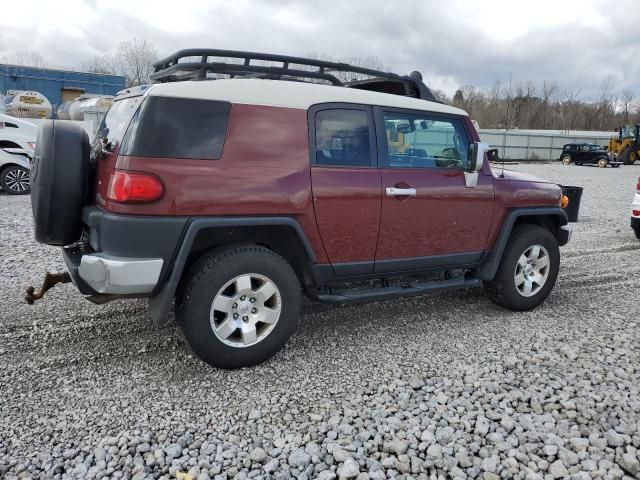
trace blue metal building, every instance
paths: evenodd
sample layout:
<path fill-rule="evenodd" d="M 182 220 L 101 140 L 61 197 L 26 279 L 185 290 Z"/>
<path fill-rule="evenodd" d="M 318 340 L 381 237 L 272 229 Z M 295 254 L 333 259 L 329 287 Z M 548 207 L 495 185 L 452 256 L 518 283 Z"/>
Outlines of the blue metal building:
<path fill-rule="evenodd" d="M 7 90 L 26 90 L 39 92 L 48 98 L 55 110 L 63 102 L 71 100 L 85 93 L 110 95 L 114 95 L 125 87 L 125 77 L 116 75 L 37 68 L 0 64 L 0 95 L 6 94 Z"/>

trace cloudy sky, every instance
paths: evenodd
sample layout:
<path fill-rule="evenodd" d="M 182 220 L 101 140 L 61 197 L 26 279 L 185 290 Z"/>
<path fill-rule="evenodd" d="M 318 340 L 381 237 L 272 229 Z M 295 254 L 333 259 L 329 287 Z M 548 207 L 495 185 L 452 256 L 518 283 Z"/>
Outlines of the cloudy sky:
<path fill-rule="evenodd" d="M 321 0 L 292 1 L 286 0 L 182 0 L 165 5 L 159 1 L 107 0 L 79 0 L 53 1 L 22 0 L 0 14 L 0 58 L 17 50 L 37 51 L 51 64 L 62 67 L 76 67 L 94 56 L 113 52 L 120 41 L 143 37 L 153 44 L 161 55 L 186 47 L 225 48 L 302 55 L 314 52 L 340 58 L 375 56 L 397 74 L 420 69 L 428 85 L 452 94 L 459 85 L 470 84 L 487 89 L 497 82 L 508 83 L 510 71 L 514 82 L 551 80 L 557 82 L 561 90 L 577 91 L 584 100 L 596 98 L 607 79 L 615 92 L 630 90 L 640 97 L 640 3 L 636 0 L 486 0 L 482 1 L 452 0 Z"/>

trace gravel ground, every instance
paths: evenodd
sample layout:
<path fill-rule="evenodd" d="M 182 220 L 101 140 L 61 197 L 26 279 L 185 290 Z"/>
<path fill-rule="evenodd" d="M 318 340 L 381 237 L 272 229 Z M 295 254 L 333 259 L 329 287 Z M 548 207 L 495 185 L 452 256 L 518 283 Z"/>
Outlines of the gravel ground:
<path fill-rule="evenodd" d="M 482 478 L 638 478 L 640 474 L 640 341 L 638 309 L 640 302 L 640 245 L 629 226 L 629 208 L 640 167 L 605 169 L 551 165 L 518 165 L 513 168 L 585 188 L 580 221 L 576 224 L 573 242 L 562 250 L 562 265 L 558 283 L 548 300 L 534 312 L 512 313 L 491 304 L 480 289 L 338 309 L 308 305 L 298 331 L 283 351 L 261 366 L 238 371 L 215 370 L 195 359 L 173 326 L 154 331 L 147 320 L 145 302 L 116 302 L 100 307 L 86 302 L 68 285 L 60 286 L 33 307 L 21 302 L 23 286 L 37 282 L 44 271 L 63 267 L 57 249 L 37 245 L 32 238 L 29 198 L 0 195 L 0 366 L 0 478 L 174 478 L 183 471 L 196 479 L 219 478 Z"/>

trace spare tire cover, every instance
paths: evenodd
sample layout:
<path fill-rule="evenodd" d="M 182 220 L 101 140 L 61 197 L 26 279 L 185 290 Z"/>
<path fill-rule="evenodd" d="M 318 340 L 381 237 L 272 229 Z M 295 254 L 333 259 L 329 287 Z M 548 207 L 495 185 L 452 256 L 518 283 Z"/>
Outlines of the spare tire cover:
<path fill-rule="evenodd" d="M 35 239 L 41 243 L 59 246 L 69 245 L 80 238 L 82 231 L 81 213 L 87 199 L 89 163 L 89 139 L 87 133 L 81 126 L 58 121 L 44 123 L 39 130 L 34 158 L 31 170 L 31 199 L 34 222 Z"/>

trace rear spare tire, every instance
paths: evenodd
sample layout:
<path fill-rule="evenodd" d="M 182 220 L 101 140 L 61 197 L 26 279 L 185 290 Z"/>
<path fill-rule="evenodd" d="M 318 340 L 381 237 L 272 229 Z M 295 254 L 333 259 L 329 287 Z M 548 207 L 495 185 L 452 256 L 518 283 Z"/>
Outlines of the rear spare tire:
<path fill-rule="evenodd" d="M 88 187 L 89 157 L 90 148 L 88 135 L 82 127 L 64 122 L 52 121 L 42 125 L 39 131 L 31 174 L 31 199 L 34 222 L 35 239 L 41 243 L 60 246 L 68 245 L 79 239 L 82 229 L 81 212 L 86 203 Z"/>

